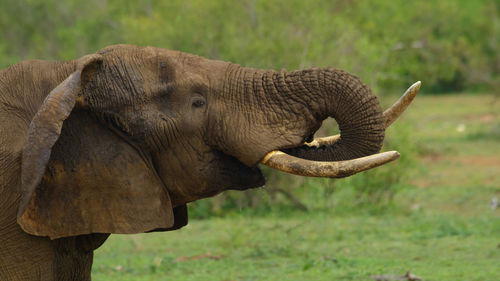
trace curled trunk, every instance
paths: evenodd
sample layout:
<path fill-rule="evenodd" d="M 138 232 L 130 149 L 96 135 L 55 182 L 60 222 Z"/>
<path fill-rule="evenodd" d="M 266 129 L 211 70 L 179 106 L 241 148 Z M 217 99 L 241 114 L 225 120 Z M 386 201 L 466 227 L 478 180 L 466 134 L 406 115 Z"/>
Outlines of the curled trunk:
<path fill-rule="evenodd" d="M 341 133 L 339 140 L 327 146 L 312 146 L 304 145 L 282 150 L 286 153 L 299 158 L 317 161 L 335 161 L 352 159 L 377 153 L 381 148 L 385 133 L 384 118 L 377 97 L 373 95 L 369 88 L 356 77 L 344 71 L 327 68 L 325 69 L 314 69 L 292 72 L 287 75 L 288 85 L 292 92 L 305 91 L 315 96 L 310 98 L 314 100 L 319 100 L 324 103 L 320 116 L 324 119 L 331 116 L 337 121 Z"/>
<path fill-rule="evenodd" d="M 224 111 L 214 111 L 215 116 L 212 126 L 219 137 L 211 138 L 217 140 L 212 144 L 225 153 L 236 157 L 246 165 L 252 166 L 262 161 L 266 154 L 275 150 L 281 150 L 299 158 L 320 161 L 333 161 L 351 159 L 370 155 L 379 151 L 382 145 L 385 129 L 384 124 L 385 120 L 376 96 L 358 78 L 343 71 L 329 68 L 314 68 L 297 71 L 268 71 L 242 67 L 237 65 L 231 65 L 227 72 L 228 83 L 226 83 L 223 93 L 228 94 L 223 98 L 234 113 L 230 119 L 224 118 L 228 114 Z M 333 144 L 314 146 L 304 144 L 320 128 L 322 121 L 331 116 L 338 122 L 342 136 Z M 240 128 L 236 130 L 230 128 Z"/>
<path fill-rule="evenodd" d="M 265 156 L 261 163 L 284 172 L 305 176 L 322 177 L 331 177 L 335 178 L 348 176 L 369 169 L 382 165 L 399 158 L 399 153 L 396 151 L 390 151 L 386 152 L 349 160 L 335 161 L 325 162 L 302 159 L 279 151 L 272 151 Z M 411 86 L 396 103 L 383 113 L 384 123 L 385 129 L 389 126 L 401 115 L 413 100 L 418 92 L 421 85 L 420 80 Z M 332 146 L 341 139 L 340 135 L 336 135 L 323 138 L 315 139 L 306 145 L 319 147 L 322 146 L 328 147 Z"/>

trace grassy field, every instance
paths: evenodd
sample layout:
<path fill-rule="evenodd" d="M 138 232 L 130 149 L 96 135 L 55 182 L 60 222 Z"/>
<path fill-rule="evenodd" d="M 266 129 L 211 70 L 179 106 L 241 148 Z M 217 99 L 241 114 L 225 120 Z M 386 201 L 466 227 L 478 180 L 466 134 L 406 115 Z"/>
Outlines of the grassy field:
<path fill-rule="evenodd" d="M 408 271 L 424 280 L 500 280 L 500 207 L 491 202 L 500 199 L 500 101 L 489 95 L 449 95 L 445 96 L 420 96 L 398 125 L 412 127 L 411 135 L 418 151 L 418 166 L 412 171 L 405 187 L 396 194 L 389 210 L 375 213 L 361 211 L 343 212 L 337 208 L 331 211 L 281 213 L 255 216 L 244 212 L 227 217 L 202 220 L 191 220 L 187 227 L 174 232 L 133 235 L 112 235 L 104 245 L 96 251 L 93 272 L 93 280 L 374 280 L 376 276 L 387 275 L 394 277 L 403 275 Z"/>

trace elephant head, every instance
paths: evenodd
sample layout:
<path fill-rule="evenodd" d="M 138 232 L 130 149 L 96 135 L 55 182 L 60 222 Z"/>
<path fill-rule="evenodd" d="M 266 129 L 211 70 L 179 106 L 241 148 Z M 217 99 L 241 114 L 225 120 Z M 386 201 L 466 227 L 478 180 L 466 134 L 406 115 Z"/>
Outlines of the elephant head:
<path fill-rule="evenodd" d="M 187 223 L 186 203 L 230 189 L 241 190 L 261 186 L 266 182 L 257 166 L 261 162 L 284 171 L 311 176 L 342 177 L 397 159 L 397 152 L 373 155 L 381 149 L 385 128 L 408 104 L 408 98 L 390 111 L 383 113 L 377 99 L 358 78 L 343 71 L 330 68 L 314 68 L 290 72 L 253 69 L 227 62 L 210 60 L 198 56 L 158 48 L 118 45 L 105 48 L 97 53 L 71 62 L 66 79 L 50 92 L 32 119 L 23 150 L 21 202 L 17 222 L 29 233 L 55 238 L 90 233 L 132 233 L 179 228 Z M 336 118 L 342 136 L 312 141 L 312 136 L 327 117 Z"/>

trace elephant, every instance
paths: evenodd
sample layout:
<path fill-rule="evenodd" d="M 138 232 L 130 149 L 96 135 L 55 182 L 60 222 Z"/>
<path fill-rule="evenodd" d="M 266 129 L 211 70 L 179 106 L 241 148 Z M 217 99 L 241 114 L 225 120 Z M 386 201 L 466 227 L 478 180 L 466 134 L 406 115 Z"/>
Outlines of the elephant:
<path fill-rule="evenodd" d="M 332 68 L 314 68 L 292 71 L 261 70 L 166 49 L 125 45 L 114 45 L 72 61 L 23 61 L 0 72 L 0 280 L 89 280 L 94 250 L 104 243 L 111 233 L 138 233 L 176 230 L 186 225 L 188 220 L 186 203 L 212 196 L 229 189 L 242 190 L 263 186 L 265 180 L 258 166 L 260 162 L 276 169 L 305 176 L 344 177 L 392 161 L 400 155 L 396 152 L 380 152 L 386 127 L 404 111 L 420 87 L 418 82 L 389 110 L 383 113 L 377 98 L 359 78 L 344 71 Z M 313 136 L 327 117 L 336 118 L 341 135 L 314 140 Z"/>

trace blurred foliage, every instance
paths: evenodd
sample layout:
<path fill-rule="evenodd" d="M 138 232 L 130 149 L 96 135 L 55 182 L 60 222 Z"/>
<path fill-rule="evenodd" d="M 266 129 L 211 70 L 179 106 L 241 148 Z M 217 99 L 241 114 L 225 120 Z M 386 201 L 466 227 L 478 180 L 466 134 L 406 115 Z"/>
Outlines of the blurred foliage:
<path fill-rule="evenodd" d="M 471 90 L 483 90 L 500 85 L 500 4 L 497 0 L 383 1 L 318 0 L 305 1 L 295 0 L 216 0 L 212 1 L 196 0 L 146 0 L 142 1 L 124 0 L 87 0 L 84 5 L 80 1 L 30 0 L 0 0 L 1 11 L 0 24 L 0 68 L 25 59 L 72 59 L 95 51 L 110 44 L 125 43 L 156 46 L 189 52 L 216 59 L 227 60 L 249 66 L 278 69 L 283 68 L 293 69 L 314 66 L 334 66 L 355 73 L 378 92 L 402 88 L 417 80 L 424 80 L 425 90 L 431 92 Z"/>
<path fill-rule="evenodd" d="M 121 43 L 147 45 L 179 50 L 215 59 L 225 60 L 253 67 L 278 69 L 282 68 L 293 69 L 314 66 L 333 66 L 356 74 L 380 95 L 404 89 L 418 79 L 424 82 L 423 92 L 440 93 L 460 91 L 490 91 L 500 86 L 500 5 L 498 0 L 444 0 L 414 1 L 397 0 L 365 1 L 335 0 L 211 0 L 142 0 L 88 0 L 84 2 L 73 0 L 0 0 L 0 69 L 25 59 L 74 59 L 109 45 Z M 246 210 L 263 213 L 291 210 L 328 209 L 337 206 L 341 209 L 360 208 L 376 211 L 392 205 L 394 195 L 400 190 L 407 175 L 415 168 L 414 159 L 416 149 L 409 136 L 412 132 L 396 124 L 400 133 L 388 136 L 385 148 L 399 150 L 403 156 L 396 164 L 390 165 L 340 181 L 295 177 L 265 170 L 269 181 L 265 188 L 244 192 L 227 192 L 213 199 L 196 202 L 190 212 L 196 217 L 228 214 L 230 210 Z M 331 134 L 335 130 L 327 126 L 324 133 Z"/>

